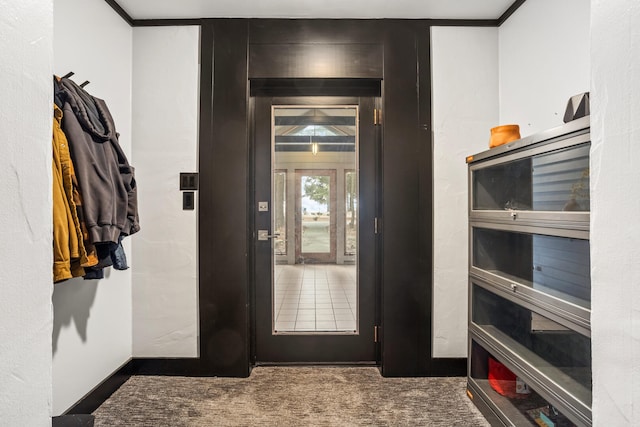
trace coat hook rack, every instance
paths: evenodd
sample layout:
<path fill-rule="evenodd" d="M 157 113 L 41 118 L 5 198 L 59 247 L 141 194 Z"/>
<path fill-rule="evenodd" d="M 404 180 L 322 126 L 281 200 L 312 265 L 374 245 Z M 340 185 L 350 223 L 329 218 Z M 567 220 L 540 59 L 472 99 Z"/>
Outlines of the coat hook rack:
<path fill-rule="evenodd" d="M 91 82 L 87 80 L 88 81 L 86 81 L 79 85 L 82 89 L 83 88 L 89 84 Z"/>
<path fill-rule="evenodd" d="M 65 74 L 62 78 L 67 79 L 65 78 L 69 78 L 75 74 L 73 71 L 68 72 L 70 73 Z"/>

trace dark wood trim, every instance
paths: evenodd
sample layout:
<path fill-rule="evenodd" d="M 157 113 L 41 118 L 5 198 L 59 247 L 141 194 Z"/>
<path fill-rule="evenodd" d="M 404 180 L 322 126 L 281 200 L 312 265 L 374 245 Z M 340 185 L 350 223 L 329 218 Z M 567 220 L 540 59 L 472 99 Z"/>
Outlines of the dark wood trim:
<path fill-rule="evenodd" d="M 207 375 L 246 377 L 250 371 L 249 262 L 248 254 L 251 238 L 248 195 L 249 176 L 248 63 L 248 21 L 239 19 L 215 19 L 203 21 L 201 40 L 201 96 L 199 150 L 200 189 L 199 194 L 199 325 L 200 357 L 202 370 Z"/>
<path fill-rule="evenodd" d="M 119 4 L 116 0 L 104 0 L 130 27 L 143 27 L 166 26 L 179 26 L 202 25 L 203 19 L 133 19 Z"/>
<path fill-rule="evenodd" d="M 249 48 L 249 79 L 287 78 L 308 79 L 382 79 L 383 49 L 382 45 L 373 41 L 369 43 L 339 43 L 327 40 L 323 43 L 265 43 L 260 40 L 255 44 L 253 38 Z"/>
<path fill-rule="evenodd" d="M 132 362 L 132 375 L 147 375 L 170 376 L 184 376 L 193 377 L 208 376 L 206 370 L 201 368 L 200 358 L 134 358 Z"/>
<path fill-rule="evenodd" d="M 419 21 L 426 23 L 429 26 L 454 26 L 487 27 L 494 27 L 498 26 L 498 19 L 427 19 Z"/>
<path fill-rule="evenodd" d="M 306 135 L 279 135 L 275 137 L 275 144 L 286 144 L 309 143 L 312 138 L 313 142 L 324 143 L 335 143 L 355 145 L 355 135 L 350 136 L 326 135 L 316 135 L 311 138 Z M 327 122 L 331 125 L 336 124 L 335 122 L 331 123 Z M 354 126 L 355 124 L 350 125 Z"/>
<path fill-rule="evenodd" d="M 201 26 L 200 45 L 200 95 L 199 118 L 199 157 L 198 161 L 200 165 L 209 160 L 213 155 L 213 147 L 210 142 L 213 137 L 213 92 L 214 88 L 213 79 L 214 57 L 214 27 L 212 21 L 207 21 Z M 203 222 L 207 224 L 204 230 L 208 230 L 211 221 L 203 214 L 212 215 L 210 211 L 212 203 L 206 195 L 210 190 L 205 180 L 212 179 L 212 173 L 211 168 L 204 168 L 199 166 L 199 175 L 200 191 L 198 217 L 199 236 L 198 241 L 198 253 L 202 254 L 204 243 L 202 238 Z M 198 263 L 199 321 L 200 332 L 198 340 L 200 360 L 208 351 L 205 344 L 208 337 L 202 333 L 204 319 L 214 310 L 208 298 L 203 298 L 202 294 L 204 286 L 203 275 L 211 275 L 209 264 L 201 261 Z M 205 328 L 206 333 L 211 329 Z M 206 242 L 209 246 L 212 242 Z"/>
<path fill-rule="evenodd" d="M 497 21 L 497 26 L 501 26 L 516 10 L 524 4 L 526 0 L 516 0 L 500 17 Z"/>
<path fill-rule="evenodd" d="M 418 231 L 430 216 L 423 206 L 430 206 L 429 194 L 420 189 L 420 177 L 423 173 L 432 174 L 432 169 L 420 171 L 426 154 L 421 147 L 425 144 L 420 124 L 419 103 L 427 103 L 431 101 L 418 98 L 418 69 L 417 34 L 423 30 L 423 23 L 395 20 L 384 23 L 382 31 L 384 35 L 384 81 L 382 123 L 383 138 L 382 151 L 382 269 L 382 371 L 384 376 L 391 377 L 419 376 L 426 375 L 431 354 L 425 351 L 430 344 L 432 331 L 429 327 L 432 307 L 427 305 L 432 284 L 431 271 L 427 272 L 421 259 L 432 251 L 431 241 L 425 247 L 426 237 L 418 235 Z"/>
<path fill-rule="evenodd" d="M 428 375 L 432 377 L 467 377 L 467 358 L 432 358 Z"/>
<path fill-rule="evenodd" d="M 380 24 L 389 20 L 383 19 L 378 20 L 372 19 L 355 20 L 351 19 L 250 19 L 250 37 L 252 45 L 273 44 L 369 44 L 379 42 L 380 36 L 378 32 Z"/>
<path fill-rule="evenodd" d="M 193 18 L 195 19 L 134 19 L 131 25 L 134 27 L 147 27 L 170 26 L 193 26 L 202 25 L 203 19 Z"/>
<path fill-rule="evenodd" d="M 95 416 L 90 414 L 70 414 L 68 415 L 55 416 L 51 418 L 51 427 L 90 427 L 94 426 Z"/>
<path fill-rule="evenodd" d="M 433 133 L 431 91 L 432 85 L 431 62 L 431 27 L 417 30 L 416 38 L 417 50 L 418 114 L 418 163 L 418 177 L 419 197 L 418 201 L 421 220 L 418 224 L 419 248 L 418 256 L 419 268 L 419 275 L 424 281 L 423 285 L 426 289 L 426 296 L 425 308 L 429 314 L 424 318 L 424 326 L 428 333 L 419 343 L 419 352 L 428 356 L 427 372 L 433 374 L 433 347 L 432 343 L 433 325 L 433 254 L 434 248 L 433 229 Z"/>
<path fill-rule="evenodd" d="M 297 126 L 318 125 L 351 126 L 356 126 L 356 118 L 347 116 L 278 116 L 274 118 L 276 126 Z"/>
<path fill-rule="evenodd" d="M 381 79 L 361 79 L 339 78 L 325 79 L 303 78 L 269 78 L 265 79 L 250 79 L 250 95 L 271 97 L 276 96 L 284 97 L 299 96 L 347 96 L 366 97 L 368 96 L 377 97 L 381 96 Z"/>
<path fill-rule="evenodd" d="M 303 367 L 307 366 L 314 367 L 318 366 L 327 367 L 379 367 L 379 363 L 375 361 L 364 361 L 360 362 L 314 362 L 311 364 L 304 362 L 256 362 L 255 367 Z"/>
<path fill-rule="evenodd" d="M 77 414 L 90 414 L 94 411 L 132 376 L 134 371 L 133 367 L 134 365 L 131 358 L 119 368 L 90 391 L 62 415 Z"/>
<path fill-rule="evenodd" d="M 518 8 L 524 4 L 526 0 L 515 0 L 513 4 L 497 19 L 426 19 L 418 20 L 426 23 L 432 26 L 462 26 L 485 27 L 501 26 Z M 117 0 L 104 0 L 108 5 L 132 27 L 176 26 L 202 25 L 204 18 L 180 19 L 171 18 L 169 19 L 134 19 L 118 4 Z M 253 21 L 262 21 L 266 22 L 271 21 L 286 21 L 279 19 L 253 19 Z M 289 20 L 290 21 L 305 21 L 305 19 Z M 362 22 L 367 22 L 373 20 L 362 20 Z M 336 21 L 349 21 L 347 20 L 342 20 L 336 19 Z M 407 21 L 413 21 L 408 18 Z M 288 36 L 282 35 L 286 38 Z"/>
<path fill-rule="evenodd" d="M 250 347 L 250 369 L 254 368 L 256 361 L 256 352 L 257 334 L 256 332 L 258 328 L 256 310 L 259 299 L 256 287 L 257 276 L 256 271 L 255 264 L 257 248 L 255 244 L 248 243 L 248 261 L 249 293 L 250 339 L 249 343 Z M 248 104 L 248 121 L 249 143 L 248 166 L 248 181 L 246 197 L 250 204 L 254 206 L 256 202 L 255 194 L 258 186 L 255 179 L 256 173 L 256 134 L 263 129 L 256 129 L 256 106 L 257 100 L 254 96 L 250 96 Z M 254 212 L 247 211 L 248 221 L 247 225 L 249 230 L 257 230 L 260 224 Z M 253 237 L 252 233 L 248 232 L 248 239 Z M 287 243 L 287 251 L 292 250 Z"/>
<path fill-rule="evenodd" d="M 116 0 L 105 0 L 106 3 L 121 17 L 125 20 L 125 22 L 131 26 L 133 26 L 134 22 L 133 18 L 120 6 Z"/>

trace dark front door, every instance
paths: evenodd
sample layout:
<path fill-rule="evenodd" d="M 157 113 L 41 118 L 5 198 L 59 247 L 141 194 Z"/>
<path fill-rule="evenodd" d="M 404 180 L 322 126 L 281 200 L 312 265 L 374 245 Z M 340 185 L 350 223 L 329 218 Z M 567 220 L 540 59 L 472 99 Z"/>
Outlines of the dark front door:
<path fill-rule="evenodd" d="M 376 307 L 376 199 L 378 136 L 373 122 L 375 98 L 301 97 L 287 98 L 253 97 L 252 101 L 254 124 L 253 141 L 254 205 L 255 359 L 257 363 L 376 362 L 376 347 L 374 330 Z"/>

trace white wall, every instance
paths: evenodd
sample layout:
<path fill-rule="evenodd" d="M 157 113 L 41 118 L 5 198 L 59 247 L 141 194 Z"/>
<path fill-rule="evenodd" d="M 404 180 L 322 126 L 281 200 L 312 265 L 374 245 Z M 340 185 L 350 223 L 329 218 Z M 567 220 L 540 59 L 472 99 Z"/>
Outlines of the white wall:
<path fill-rule="evenodd" d="M 140 217 L 144 220 L 143 228 L 136 238 L 134 249 L 135 266 L 133 296 L 133 354 L 137 357 L 197 357 L 198 351 L 197 210 L 182 210 L 182 194 L 179 190 L 179 172 L 197 172 L 197 149 L 199 83 L 199 27 L 134 28 L 133 101 L 133 121 L 134 153 L 139 190 Z"/>
<path fill-rule="evenodd" d="M 131 358 L 132 352 L 132 306 L 131 271 L 136 268 L 136 261 L 132 255 L 131 244 L 138 237 L 125 238 L 125 248 L 131 269 L 117 272 L 109 267 L 106 279 L 86 281 L 75 279 L 55 285 L 53 295 L 54 311 L 53 356 L 53 403 L 54 415 L 60 415 Z M 120 143 L 133 166 L 137 165 L 131 157 L 131 98 L 132 30 L 103 0 L 55 0 L 54 15 L 54 72 L 59 76 L 73 70 L 76 74 L 73 78 L 78 84 L 86 80 L 91 82 L 86 88 L 89 93 L 105 100 L 114 118 L 117 130 L 120 134 Z M 141 217 L 141 226 L 145 228 L 145 218 Z M 146 185 L 138 179 L 140 187 Z"/>
<path fill-rule="evenodd" d="M 590 0 L 532 0 L 524 3 L 499 29 L 500 117 L 500 124 L 519 124 L 522 137 L 547 129 L 562 125 L 565 108 L 569 97 L 589 90 L 590 79 L 589 34 L 589 18 Z"/>
<path fill-rule="evenodd" d="M 637 164 L 640 157 L 640 24 L 640 3 L 636 0 L 593 0 L 591 14 L 592 108 L 591 123 L 592 137 L 591 160 L 591 248 L 592 302 L 593 400 L 594 426 L 640 426 L 640 271 L 637 266 L 640 255 L 640 221 L 637 216 L 640 211 L 640 169 Z"/>
<path fill-rule="evenodd" d="M 537 0 L 525 2 L 500 28 L 436 27 L 432 30 L 432 68 L 434 143 L 434 292 L 433 357 L 465 357 L 466 351 L 468 265 L 467 174 L 464 157 L 488 149 L 490 128 L 502 124 L 516 123 L 520 125 L 521 135 L 525 136 L 563 124 L 564 111 L 569 97 L 589 90 L 590 83 L 589 26 L 590 0 Z"/>
<path fill-rule="evenodd" d="M 0 62 L 0 90 L 4 106 L 0 111 L 0 139 L 2 147 L 0 158 L 0 197 L 2 204 L 0 212 L 0 282 L 0 424 L 10 426 L 50 426 L 52 392 L 51 387 L 52 368 L 50 355 L 52 323 L 51 295 L 52 291 L 52 195 L 51 149 L 52 127 L 52 21 L 53 0 L 8 0 L 1 3 L 0 26 L 0 47 L 4 60 Z"/>
<path fill-rule="evenodd" d="M 432 96 L 434 144 L 434 258 L 433 357 L 465 357 L 467 353 L 468 223 L 467 207 L 468 201 L 466 156 L 488 149 L 490 129 L 498 124 L 498 28 L 447 27 L 433 27 L 432 32 Z"/>

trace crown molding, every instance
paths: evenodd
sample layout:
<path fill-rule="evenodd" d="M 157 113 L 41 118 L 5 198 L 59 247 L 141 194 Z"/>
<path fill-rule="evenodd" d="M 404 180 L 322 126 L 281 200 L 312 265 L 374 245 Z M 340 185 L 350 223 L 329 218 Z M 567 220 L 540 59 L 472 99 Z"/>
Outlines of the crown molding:
<path fill-rule="evenodd" d="M 126 23 L 133 27 L 173 26 L 198 25 L 202 25 L 202 19 L 134 19 L 118 4 L 117 0 L 104 0 Z M 471 26 L 486 27 L 501 26 L 518 8 L 524 4 L 526 0 L 517 0 L 497 19 L 425 19 L 425 21 L 434 26 Z"/>

